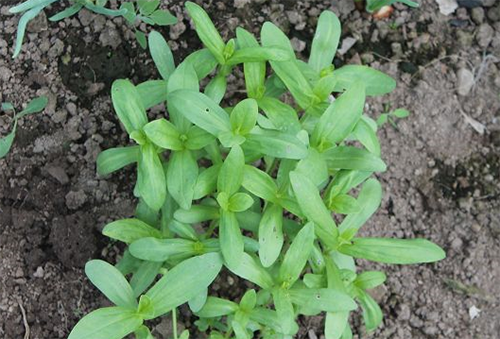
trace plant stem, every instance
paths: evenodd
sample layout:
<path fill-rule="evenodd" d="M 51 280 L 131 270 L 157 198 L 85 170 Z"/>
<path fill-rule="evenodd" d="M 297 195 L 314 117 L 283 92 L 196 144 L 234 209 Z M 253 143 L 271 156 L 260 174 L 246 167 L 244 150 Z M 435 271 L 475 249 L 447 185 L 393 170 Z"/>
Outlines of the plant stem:
<path fill-rule="evenodd" d="M 175 307 L 172 311 L 172 321 L 173 331 L 174 339 L 178 339 L 177 330 L 177 320 L 176 309 Z"/>

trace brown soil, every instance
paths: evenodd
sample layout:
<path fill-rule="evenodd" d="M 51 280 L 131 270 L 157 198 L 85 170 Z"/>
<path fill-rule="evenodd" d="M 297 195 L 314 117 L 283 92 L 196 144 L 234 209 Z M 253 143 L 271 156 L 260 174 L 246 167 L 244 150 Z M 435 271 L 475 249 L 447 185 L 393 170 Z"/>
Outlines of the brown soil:
<path fill-rule="evenodd" d="M 388 273 L 388 282 L 374 293 L 385 314 L 383 326 L 372 334 L 365 334 L 359 320 L 353 320 L 356 337 L 399 338 L 496 339 L 500 337 L 500 172 L 500 99 L 500 75 L 499 70 L 500 44 L 500 4 L 486 0 L 477 8 L 460 8 L 450 16 L 441 15 L 434 0 L 422 0 L 423 6 L 415 11 L 398 5 L 391 18 L 379 22 L 355 10 L 345 1 L 310 1 L 260 0 L 235 8 L 248 1 L 212 1 L 208 9 L 224 36 L 232 36 L 237 24 L 257 32 L 264 20 L 272 20 L 286 30 L 298 50 L 307 56 L 317 16 L 323 9 L 334 7 L 343 24 L 343 37 L 354 37 L 359 41 L 343 56 L 337 56 L 335 64 L 364 63 L 387 72 L 398 80 L 398 89 L 391 95 L 369 102 L 369 111 L 374 117 L 383 112 L 388 102 L 392 108 L 405 107 L 412 112 L 410 118 L 397 122 L 397 128 L 387 125 L 380 133 L 383 157 L 390 168 L 380 176 L 385 192 L 381 209 L 363 229 L 365 235 L 429 238 L 445 248 L 449 258 L 435 265 L 396 266 L 361 263 L 364 268 L 380 267 Z M 31 339 L 64 338 L 81 315 L 106 303 L 84 276 L 82 268 L 87 259 L 101 257 L 114 262 L 122 250 L 99 234 L 100 229 L 109 221 L 133 214 L 135 202 L 131 194 L 135 176 L 130 168 L 103 179 L 95 173 L 95 159 L 100 150 L 129 142 L 112 111 L 108 92 L 112 79 L 126 76 L 137 82 L 158 76 L 149 57 L 136 45 L 131 30 L 119 19 L 110 19 L 84 12 L 61 23 L 50 23 L 43 17 L 31 26 L 21 56 L 13 61 L 10 56 L 18 18 L 7 13 L 11 1 L 2 1 L 0 8 L 0 101 L 10 101 L 20 106 L 34 96 L 44 94 L 50 97 L 49 106 L 43 114 L 31 116 L 20 122 L 16 139 L 10 154 L 0 162 L 0 338 L 21 339 L 29 326 Z M 170 40 L 177 60 L 200 46 L 179 1 L 164 1 L 179 16 L 180 24 L 161 30 Z M 463 67 L 476 73 L 476 84 L 467 96 L 457 95 L 457 71 Z M 322 333 L 322 317 L 302 318 L 299 338 L 311 338 Z M 242 283 L 230 276 L 224 276 L 217 283 L 217 293 L 235 292 Z M 163 321 L 155 326 L 156 338 L 167 338 L 169 324 Z M 0 115 L 0 135 L 7 134 L 10 116 Z M 482 135 L 466 119 L 473 119 L 486 127 Z M 231 98 L 240 81 L 235 78 L 226 98 Z M 472 320 L 468 311 L 473 307 L 482 311 Z M 152 109 L 151 118 L 162 113 L 159 109 Z M 180 320 L 189 326 L 188 313 Z M 461 1 L 463 6 L 478 1 Z"/>

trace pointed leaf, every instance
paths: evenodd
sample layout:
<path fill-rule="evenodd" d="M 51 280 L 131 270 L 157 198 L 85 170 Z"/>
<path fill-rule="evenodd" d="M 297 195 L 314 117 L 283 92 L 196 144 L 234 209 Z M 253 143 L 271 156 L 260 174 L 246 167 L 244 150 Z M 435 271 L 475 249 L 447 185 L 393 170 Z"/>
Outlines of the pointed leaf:
<path fill-rule="evenodd" d="M 131 243 L 139 239 L 147 237 L 161 238 L 161 232 L 157 229 L 137 219 L 122 219 L 110 223 L 105 226 L 102 232 L 105 236 L 127 243 Z"/>
<path fill-rule="evenodd" d="M 192 154 L 188 149 L 183 151 L 173 152 L 168 166 L 167 177 L 168 191 L 181 208 L 185 209 L 189 209 L 191 206 L 194 194 L 194 188 L 198 174 L 198 165 Z"/>
<path fill-rule="evenodd" d="M 163 276 L 147 293 L 153 303 L 155 310 L 155 318 L 170 311 L 174 308 L 188 301 L 200 293 L 209 286 L 218 274 L 222 266 L 222 261 L 219 253 L 209 253 L 189 259 L 188 259 L 177 265 Z"/>
<path fill-rule="evenodd" d="M 445 252 L 437 245 L 425 239 L 400 239 L 378 238 L 354 238 L 351 244 L 346 244 L 339 247 L 339 251 L 350 256 L 357 258 L 362 258 L 373 261 L 385 263 L 398 264 L 405 264 L 428 263 L 435 262 L 444 259 L 446 256 Z"/>
<path fill-rule="evenodd" d="M 333 12 L 329 11 L 323 11 L 319 17 L 314 37 L 312 43 L 309 61 L 309 65 L 318 72 L 319 72 L 332 64 L 338 45 L 341 33 L 341 25 L 339 20 Z"/>
<path fill-rule="evenodd" d="M 116 80 L 112 86 L 112 101 L 116 112 L 120 120 L 129 134 L 136 130 L 140 130 L 148 122 L 144 106 L 141 98 L 135 86 L 128 80 Z"/>
<path fill-rule="evenodd" d="M 167 80 L 174 71 L 175 67 L 173 56 L 171 50 L 168 45 L 166 41 L 160 33 L 155 31 L 151 31 L 148 38 L 150 52 L 154 62 L 160 74 L 164 80 Z"/>
<path fill-rule="evenodd" d="M 96 310 L 83 317 L 75 326 L 67 339 L 120 339 L 135 331 L 140 328 L 143 322 L 142 318 L 135 312 L 137 311 L 118 307 L 109 307 Z"/>
<path fill-rule="evenodd" d="M 90 260 L 85 266 L 85 273 L 91 281 L 106 297 L 116 305 L 122 307 L 135 309 L 138 305 L 131 287 L 125 278 L 119 270 L 105 261 L 99 260 Z"/>

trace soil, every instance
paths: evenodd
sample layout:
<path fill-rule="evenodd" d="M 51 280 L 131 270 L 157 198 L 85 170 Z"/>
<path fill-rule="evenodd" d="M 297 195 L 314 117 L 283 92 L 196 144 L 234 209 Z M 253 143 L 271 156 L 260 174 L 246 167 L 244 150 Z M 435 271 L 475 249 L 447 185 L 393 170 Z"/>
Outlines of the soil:
<path fill-rule="evenodd" d="M 378 20 L 356 10 L 350 1 L 235 0 L 231 1 L 211 1 L 205 5 L 224 37 L 232 37 L 237 24 L 257 32 L 263 21 L 271 20 L 287 31 L 300 55 L 307 55 L 317 18 L 321 10 L 330 8 L 339 14 L 343 27 L 343 39 L 352 37 L 358 42 L 343 55 L 336 55 L 335 64 L 362 63 L 385 71 L 398 80 L 398 87 L 391 95 L 368 101 L 368 112 L 375 117 L 390 108 L 405 107 L 411 111 L 410 117 L 383 128 L 380 133 L 383 157 L 389 169 L 380 176 L 385 193 L 381 208 L 362 230 L 364 235 L 398 237 L 425 237 L 441 245 L 449 255 L 445 261 L 430 265 L 400 266 L 381 265 L 360 261 L 362 268 L 381 268 L 387 272 L 388 282 L 372 294 L 383 305 L 384 323 L 377 331 L 366 335 L 358 317 L 353 320 L 356 338 L 398 338 L 496 339 L 500 337 L 500 37 L 500 3 L 488 0 L 458 1 L 461 7 L 449 16 L 442 16 L 435 1 L 422 0 L 420 10 L 397 5 L 390 19 Z M 107 303 L 85 278 L 82 267 L 89 258 L 104 258 L 113 263 L 123 250 L 100 235 L 101 228 L 109 221 L 132 215 L 135 204 L 132 194 L 134 171 L 128 168 L 107 177 L 99 177 L 95 170 L 95 159 L 100 150 L 129 143 L 111 108 L 108 86 L 116 77 L 128 77 L 136 82 L 158 77 L 149 56 L 135 43 L 132 30 L 120 18 L 110 19 L 84 11 L 57 24 L 46 19 L 58 9 L 53 8 L 30 25 L 22 53 L 16 60 L 10 59 L 18 17 L 8 13 L 12 0 L 0 4 L 0 101 L 11 101 L 18 108 L 37 95 L 47 95 L 50 103 L 44 113 L 27 117 L 20 121 L 14 145 L 8 156 L 0 161 L 0 337 L 5 339 L 30 338 L 65 338 L 76 321 L 84 314 Z M 178 25 L 160 30 L 169 40 L 177 60 L 201 46 L 179 1 L 161 1 L 180 18 Z M 297 338 L 321 338 L 323 317 L 301 318 L 301 330 Z M 215 286 L 218 291 L 237 291 L 242 284 L 232 276 L 224 275 Z M 157 338 L 166 338 L 170 330 L 167 321 L 154 326 Z M 11 117 L 2 113 L 0 117 L 0 136 L 9 132 Z M 234 78 L 226 98 L 230 99 L 242 82 Z M 472 84 L 464 84 L 462 74 L 468 70 L 474 75 Z M 181 312 L 184 325 L 191 327 L 188 313 Z M 162 113 L 158 107 L 149 112 L 154 117 Z"/>

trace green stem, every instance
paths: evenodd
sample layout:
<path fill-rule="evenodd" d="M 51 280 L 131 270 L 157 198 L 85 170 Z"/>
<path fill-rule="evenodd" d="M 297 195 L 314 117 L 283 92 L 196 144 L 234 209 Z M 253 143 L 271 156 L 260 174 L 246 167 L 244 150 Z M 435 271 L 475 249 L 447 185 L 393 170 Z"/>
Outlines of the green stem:
<path fill-rule="evenodd" d="M 177 320 L 176 309 L 175 307 L 172 311 L 172 319 L 173 331 L 174 339 L 178 339 L 177 330 Z"/>

